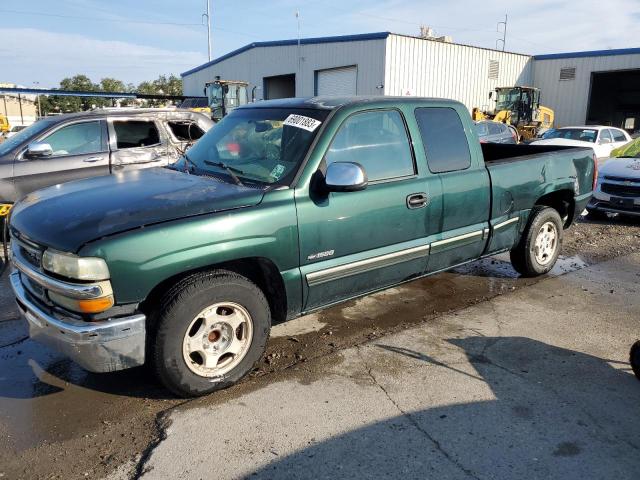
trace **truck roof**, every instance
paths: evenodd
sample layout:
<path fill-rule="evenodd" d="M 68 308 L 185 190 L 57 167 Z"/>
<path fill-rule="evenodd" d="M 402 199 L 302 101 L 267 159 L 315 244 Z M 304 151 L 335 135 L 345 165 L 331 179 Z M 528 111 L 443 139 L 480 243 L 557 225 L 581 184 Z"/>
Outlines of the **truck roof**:
<path fill-rule="evenodd" d="M 373 96 L 349 96 L 345 97 L 337 96 L 320 96 L 301 98 L 289 98 L 260 101 L 239 107 L 243 109 L 250 108 L 302 108 L 311 109 L 332 110 L 349 105 L 365 105 L 373 103 L 380 104 L 393 104 L 406 103 L 415 104 L 416 102 L 433 103 L 448 103 L 452 105 L 462 105 L 454 100 L 439 98 L 404 96 Z"/>

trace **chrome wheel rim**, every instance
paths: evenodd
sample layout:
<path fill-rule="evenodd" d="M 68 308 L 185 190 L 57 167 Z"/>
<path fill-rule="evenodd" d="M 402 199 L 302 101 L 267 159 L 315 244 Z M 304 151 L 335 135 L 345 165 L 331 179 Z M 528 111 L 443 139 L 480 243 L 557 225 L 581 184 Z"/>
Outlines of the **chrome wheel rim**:
<path fill-rule="evenodd" d="M 216 377 L 226 374 L 236 367 L 247 354 L 253 337 L 253 324 L 251 316 L 245 308 L 238 304 L 230 302 L 221 302 L 210 306 L 201 311 L 190 323 L 186 331 L 183 342 L 183 358 L 188 368 L 195 374 L 205 377 Z"/>
<path fill-rule="evenodd" d="M 554 257 L 558 244 L 558 232 L 556 226 L 553 222 L 545 222 L 539 230 L 534 243 L 534 255 L 536 260 L 540 265 L 544 266 L 550 263 Z"/>

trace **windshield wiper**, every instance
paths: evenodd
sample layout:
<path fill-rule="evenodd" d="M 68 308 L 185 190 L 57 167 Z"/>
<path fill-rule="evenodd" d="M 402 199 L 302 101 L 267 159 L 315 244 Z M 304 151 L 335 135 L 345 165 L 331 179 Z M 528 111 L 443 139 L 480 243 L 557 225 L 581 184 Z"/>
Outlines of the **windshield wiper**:
<path fill-rule="evenodd" d="M 222 162 L 213 162 L 208 160 L 204 160 L 204 163 L 208 165 L 214 166 L 225 169 L 233 179 L 237 185 L 244 186 L 240 179 L 239 179 L 235 173 L 242 175 L 245 173 L 241 170 L 231 166 L 229 166 Z"/>
<path fill-rule="evenodd" d="M 189 165 L 193 171 L 194 170 L 198 168 L 196 164 L 189 158 L 186 152 L 183 155 L 184 160 L 185 158 L 186 166 L 185 173 L 186 173 L 190 174 L 191 172 L 189 169 Z"/>

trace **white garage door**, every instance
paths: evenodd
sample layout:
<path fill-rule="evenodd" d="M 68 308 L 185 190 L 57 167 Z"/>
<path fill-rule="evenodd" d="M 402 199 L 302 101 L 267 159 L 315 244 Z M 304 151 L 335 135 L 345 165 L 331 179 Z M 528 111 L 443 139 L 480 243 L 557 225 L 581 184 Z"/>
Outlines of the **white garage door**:
<path fill-rule="evenodd" d="M 344 67 L 317 71 L 316 83 L 316 91 L 317 95 L 356 95 L 356 86 L 357 70 L 354 65 L 349 67 Z"/>

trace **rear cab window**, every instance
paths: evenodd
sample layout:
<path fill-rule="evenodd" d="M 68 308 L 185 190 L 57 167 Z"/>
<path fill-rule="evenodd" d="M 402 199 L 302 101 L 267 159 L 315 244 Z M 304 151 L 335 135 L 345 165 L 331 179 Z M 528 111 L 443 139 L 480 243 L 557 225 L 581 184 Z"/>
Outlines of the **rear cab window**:
<path fill-rule="evenodd" d="M 394 179 L 415 175 L 415 165 L 412 152 L 403 118 L 398 110 L 373 110 L 352 114 L 341 125 L 324 157 L 326 164 L 337 162 L 352 162 L 359 163 L 364 169 L 370 182 Z"/>
<path fill-rule="evenodd" d="M 468 140 L 460 117 L 455 109 L 448 107 L 424 107 L 415 109 L 415 117 L 420 131 L 429 169 L 433 173 L 442 173 L 468 169 L 471 164 L 471 157 Z"/>
<path fill-rule="evenodd" d="M 117 149 L 122 149 L 153 146 L 160 144 L 160 137 L 158 129 L 154 121 L 148 120 L 125 120 L 113 119 L 113 126 L 116 138 Z"/>

